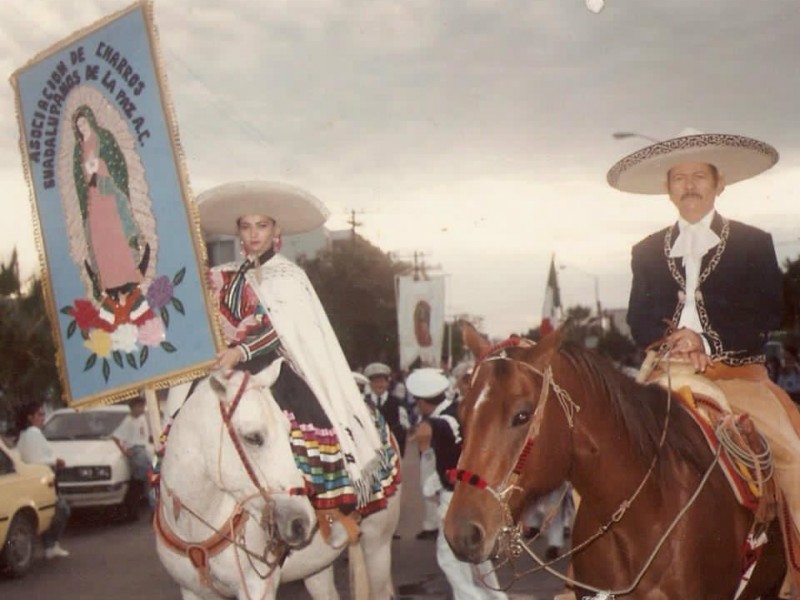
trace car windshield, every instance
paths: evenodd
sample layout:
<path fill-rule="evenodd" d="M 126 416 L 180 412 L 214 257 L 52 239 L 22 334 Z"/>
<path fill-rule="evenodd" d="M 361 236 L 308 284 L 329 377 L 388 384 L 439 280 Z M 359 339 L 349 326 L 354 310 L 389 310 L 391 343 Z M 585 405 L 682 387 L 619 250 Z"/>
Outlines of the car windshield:
<path fill-rule="evenodd" d="M 47 440 L 101 439 L 109 437 L 121 423 L 125 416 L 124 412 L 100 411 L 90 411 L 79 413 L 64 413 L 54 415 L 46 424 L 42 430 Z"/>

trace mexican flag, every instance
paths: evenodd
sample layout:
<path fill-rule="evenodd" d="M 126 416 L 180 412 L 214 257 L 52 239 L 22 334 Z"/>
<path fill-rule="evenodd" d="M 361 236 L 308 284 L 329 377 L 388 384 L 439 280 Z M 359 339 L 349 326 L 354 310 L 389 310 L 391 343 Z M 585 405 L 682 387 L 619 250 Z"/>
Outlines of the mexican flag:
<path fill-rule="evenodd" d="M 553 254 L 551 261 L 547 282 L 542 312 L 542 319 L 540 327 L 540 334 L 543 336 L 547 335 L 560 325 L 562 317 L 562 308 L 555 264 Z"/>

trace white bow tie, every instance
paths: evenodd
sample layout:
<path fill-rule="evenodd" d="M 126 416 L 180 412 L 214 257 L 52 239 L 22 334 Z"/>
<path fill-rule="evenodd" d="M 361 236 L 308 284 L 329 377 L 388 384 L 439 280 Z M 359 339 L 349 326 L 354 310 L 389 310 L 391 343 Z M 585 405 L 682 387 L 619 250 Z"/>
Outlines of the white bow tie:
<path fill-rule="evenodd" d="M 717 245 L 720 241 L 719 236 L 708 227 L 701 223 L 697 223 L 692 225 L 683 226 L 675 242 L 670 251 L 670 257 L 692 257 L 699 260 L 705 255 L 707 251 Z"/>

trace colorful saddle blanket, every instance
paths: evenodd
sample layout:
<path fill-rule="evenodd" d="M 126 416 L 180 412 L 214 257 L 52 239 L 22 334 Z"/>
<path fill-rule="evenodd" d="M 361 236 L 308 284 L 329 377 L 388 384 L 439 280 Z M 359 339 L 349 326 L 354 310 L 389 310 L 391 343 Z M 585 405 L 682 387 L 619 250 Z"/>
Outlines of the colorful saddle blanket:
<path fill-rule="evenodd" d="M 660 365 L 643 376 L 645 382 L 658 384 L 665 388 L 671 388 L 701 430 L 712 452 L 720 454 L 719 463 L 737 500 L 744 506 L 755 513 L 759 521 L 766 522 L 775 516 L 777 508 L 776 490 L 772 476 L 772 462 L 768 442 L 757 430 L 748 414 L 734 414 L 721 389 L 701 374 L 696 374 L 690 364 L 671 361 L 668 366 Z"/>

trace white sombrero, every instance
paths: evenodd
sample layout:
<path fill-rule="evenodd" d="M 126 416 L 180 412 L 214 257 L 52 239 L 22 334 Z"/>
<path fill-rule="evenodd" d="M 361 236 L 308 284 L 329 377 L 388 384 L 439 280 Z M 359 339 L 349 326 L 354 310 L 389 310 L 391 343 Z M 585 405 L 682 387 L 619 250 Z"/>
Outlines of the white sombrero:
<path fill-rule="evenodd" d="M 246 215 L 265 215 L 275 220 L 283 234 L 296 234 L 313 230 L 323 225 L 330 213 L 321 201 L 309 193 L 289 185 L 275 182 L 259 181 L 245 181 L 224 184 L 202 193 L 197 199 L 201 225 L 204 232 L 208 234 L 228 235 L 235 236 L 237 232 L 237 218 Z"/>
<path fill-rule="evenodd" d="M 410 394 L 418 399 L 425 400 L 430 400 L 435 399 L 446 391 L 449 387 L 449 382 L 447 378 L 439 369 L 433 368 L 420 368 L 413 371 L 406 379 L 406 388 Z"/>
<path fill-rule="evenodd" d="M 378 362 L 374 362 L 366 366 L 364 370 L 364 377 L 370 378 L 380 376 L 386 377 L 388 378 L 391 374 L 391 368 L 387 365 L 383 363 Z"/>
<path fill-rule="evenodd" d="M 765 171 L 777 163 L 779 156 L 775 148 L 761 141 L 739 135 L 692 133 L 653 144 L 625 157 L 614 165 L 607 174 L 607 181 L 613 187 L 623 191 L 642 194 L 664 194 L 667 171 L 676 165 L 688 162 L 700 162 L 713 164 L 724 178 L 727 185 L 753 177 Z"/>

